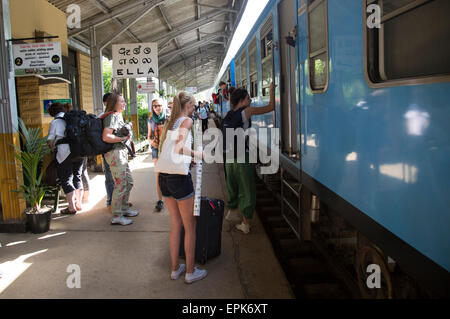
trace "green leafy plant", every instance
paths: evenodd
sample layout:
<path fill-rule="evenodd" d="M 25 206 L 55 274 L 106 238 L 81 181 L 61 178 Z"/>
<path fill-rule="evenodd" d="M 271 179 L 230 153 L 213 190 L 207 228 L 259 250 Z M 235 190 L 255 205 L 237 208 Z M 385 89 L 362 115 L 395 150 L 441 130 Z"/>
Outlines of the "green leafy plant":
<path fill-rule="evenodd" d="M 41 204 L 46 192 L 52 190 L 53 188 L 43 183 L 42 180 L 45 170 L 41 169 L 43 158 L 50 153 L 50 149 L 47 144 L 45 139 L 42 135 L 42 128 L 27 128 L 23 121 L 19 118 L 19 132 L 23 146 L 23 150 L 20 148 L 13 145 L 15 158 L 21 163 L 23 168 L 24 182 L 23 184 L 19 186 L 19 189 L 14 191 L 23 197 L 31 207 L 30 213 L 41 213 Z"/>
<path fill-rule="evenodd" d="M 145 140 L 147 139 L 148 131 L 148 120 L 149 116 L 148 109 L 139 109 L 138 112 L 139 126 L 140 140 Z"/>

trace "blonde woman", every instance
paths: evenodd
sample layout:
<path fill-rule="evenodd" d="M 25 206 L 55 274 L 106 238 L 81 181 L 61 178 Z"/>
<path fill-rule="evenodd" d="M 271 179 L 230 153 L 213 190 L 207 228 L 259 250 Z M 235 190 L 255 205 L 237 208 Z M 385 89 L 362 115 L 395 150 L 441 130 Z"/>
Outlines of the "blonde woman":
<path fill-rule="evenodd" d="M 196 220 L 193 214 L 194 200 L 195 194 L 191 174 L 185 175 L 167 174 L 159 173 L 159 183 L 161 191 L 171 216 L 170 247 L 170 251 L 172 267 L 171 280 L 177 280 L 186 270 L 185 282 L 189 284 L 207 277 L 207 271 L 196 268 L 194 264 L 195 256 L 196 224 Z M 161 140 L 161 149 L 167 135 L 167 130 L 174 130 L 179 128 L 179 134 L 176 143 L 175 152 L 197 158 L 203 158 L 203 154 L 196 152 L 192 149 L 192 134 L 191 129 L 193 125 L 193 121 L 191 117 L 194 112 L 195 101 L 190 93 L 181 92 L 174 97 L 171 116 L 168 122 L 164 127 Z M 185 236 L 184 243 L 186 260 L 186 264 L 179 264 L 179 252 L 181 232 L 183 225 L 185 230 Z"/>

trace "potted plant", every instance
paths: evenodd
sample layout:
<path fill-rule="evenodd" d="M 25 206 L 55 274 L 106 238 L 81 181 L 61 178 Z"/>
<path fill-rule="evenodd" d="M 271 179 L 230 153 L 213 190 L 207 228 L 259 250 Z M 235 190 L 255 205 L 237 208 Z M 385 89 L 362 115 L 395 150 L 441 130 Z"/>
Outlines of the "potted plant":
<path fill-rule="evenodd" d="M 50 149 L 47 144 L 45 138 L 41 137 L 42 133 L 42 128 L 27 128 L 22 120 L 19 117 L 19 132 L 22 143 L 23 150 L 13 145 L 15 158 L 22 164 L 24 180 L 23 184 L 19 186 L 19 189 L 14 191 L 24 198 L 27 203 L 27 207 L 25 211 L 27 218 L 27 224 L 29 229 L 34 233 L 43 233 L 49 231 L 52 211 L 52 207 L 42 207 L 41 204 L 46 192 L 52 190 L 53 188 L 43 183 L 42 179 L 45 171 L 42 167 L 42 163 L 45 156 L 50 153 Z"/>

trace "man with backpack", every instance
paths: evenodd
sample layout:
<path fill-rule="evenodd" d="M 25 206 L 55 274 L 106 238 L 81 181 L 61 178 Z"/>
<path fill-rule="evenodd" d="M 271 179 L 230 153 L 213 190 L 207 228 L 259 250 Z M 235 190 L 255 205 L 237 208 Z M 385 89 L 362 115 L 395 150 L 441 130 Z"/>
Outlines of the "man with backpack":
<path fill-rule="evenodd" d="M 67 199 L 69 207 L 61 211 L 61 214 L 76 214 L 76 212 L 82 210 L 81 201 L 83 187 L 81 178 L 82 172 L 83 158 L 78 156 L 72 152 L 69 143 L 59 143 L 66 138 L 66 130 L 67 124 L 64 119 L 66 112 L 66 107 L 59 103 L 54 103 L 49 107 L 48 112 L 54 119 L 50 125 L 49 133 L 47 137 L 47 142 L 51 149 L 54 149 L 56 153 L 57 167 L 57 175 Z"/>

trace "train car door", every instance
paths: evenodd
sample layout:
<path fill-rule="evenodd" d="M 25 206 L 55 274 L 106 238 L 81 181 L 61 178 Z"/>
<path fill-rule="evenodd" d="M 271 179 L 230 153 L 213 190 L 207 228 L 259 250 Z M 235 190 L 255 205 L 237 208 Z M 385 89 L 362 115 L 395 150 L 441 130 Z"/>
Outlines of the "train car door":
<path fill-rule="evenodd" d="M 303 231 L 303 227 L 300 196 L 302 188 L 300 169 L 300 146 L 298 118 L 299 112 L 297 105 L 297 81 L 298 73 L 296 69 L 298 60 L 298 47 L 296 47 L 297 39 L 296 17 L 297 7 L 297 1 L 293 0 L 282 0 L 278 7 L 280 63 L 280 95 L 281 99 L 280 103 L 281 119 L 281 151 L 284 158 L 288 158 L 288 161 L 281 161 L 282 165 L 280 177 L 281 181 L 281 211 L 284 218 L 296 235 L 299 240 L 307 239 Z"/>
<path fill-rule="evenodd" d="M 295 161 L 300 160 L 300 146 L 297 137 L 297 110 L 296 87 L 296 52 L 295 43 L 296 35 L 295 26 L 296 22 L 293 14 L 296 10 L 295 0 L 284 0 L 280 2 L 278 9 L 279 17 L 279 35 L 281 71 L 280 77 L 281 109 L 282 153 Z M 289 37 L 293 41 L 288 41 Z"/>

